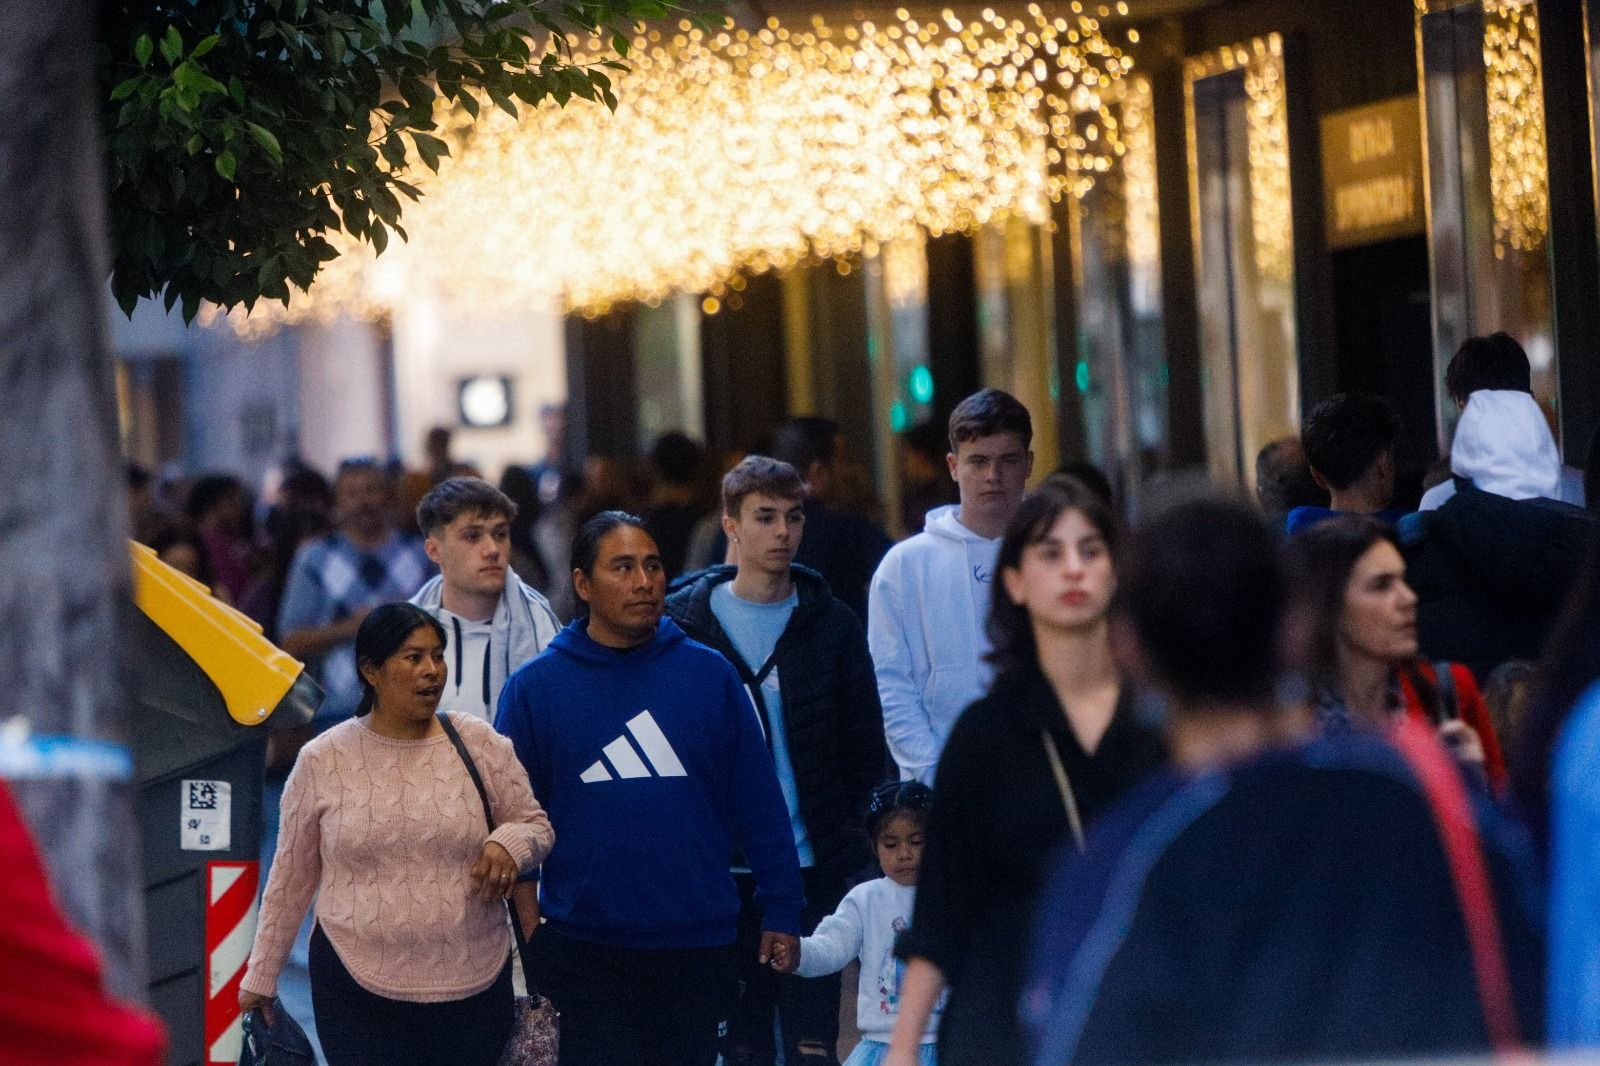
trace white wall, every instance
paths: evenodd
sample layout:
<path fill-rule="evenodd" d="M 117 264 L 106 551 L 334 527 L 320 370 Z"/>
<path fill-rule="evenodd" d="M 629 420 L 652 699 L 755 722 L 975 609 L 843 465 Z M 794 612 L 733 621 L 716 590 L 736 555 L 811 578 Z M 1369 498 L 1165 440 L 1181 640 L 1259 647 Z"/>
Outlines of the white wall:
<path fill-rule="evenodd" d="M 517 312 L 484 313 L 458 310 L 431 303 L 417 303 L 395 317 L 393 329 L 398 448 L 408 467 L 421 466 L 423 437 L 436 424 L 454 428 L 454 457 L 477 466 L 489 480 L 497 480 L 505 464 L 533 461 L 545 455 L 546 445 L 537 414 L 540 405 L 566 400 L 564 320 L 554 305 Z M 512 380 L 512 422 L 501 428 L 471 429 L 459 425 L 458 386 L 460 379 L 481 375 L 504 375 Z"/>
<path fill-rule="evenodd" d="M 341 459 L 356 456 L 386 457 L 390 446 L 386 439 L 387 365 L 385 340 L 377 326 L 351 319 L 341 319 L 330 325 L 297 326 L 299 386 L 299 449 L 302 457 L 330 476 Z"/>

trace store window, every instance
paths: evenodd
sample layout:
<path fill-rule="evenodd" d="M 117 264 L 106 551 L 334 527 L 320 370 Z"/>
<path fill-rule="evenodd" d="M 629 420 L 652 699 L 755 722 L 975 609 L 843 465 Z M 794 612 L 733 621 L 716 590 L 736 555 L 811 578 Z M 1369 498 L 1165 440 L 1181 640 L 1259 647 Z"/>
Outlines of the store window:
<path fill-rule="evenodd" d="M 1269 441 L 1298 431 L 1300 400 L 1296 331 L 1295 284 L 1285 72 L 1282 36 L 1275 34 L 1185 60 L 1185 81 L 1192 207 L 1201 331 L 1202 404 L 1208 467 L 1215 478 L 1252 483 L 1255 454 Z"/>
<path fill-rule="evenodd" d="M 1128 498 L 1136 495 L 1140 482 L 1166 465 L 1168 455 L 1167 376 L 1163 338 L 1153 107 L 1149 78 L 1135 75 L 1117 84 L 1115 106 L 1126 151 L 1081 199 L 1071 201 L 1073 268 L 1077 314 L 1077 342 L 1073 361 L 1064 367 L 1080 399 L 1087 457 L 1103 469 Z"/>
<path fill-rule="evenodd" d="M 1455 350 L 1467 337 L 1503 330 L 1515 336 L 1529 353 L 1536 397 L 1554 414 L 1558 406 L 1548 235 L 1550 218 L 1538 17 L 1534 0 L 1473 0 L 1467 3 L 1419 0 L 1416 23 L 1422 60 L 1421 91 L 1427 142 L 1430 253 L 1433 266 L 1434 355 L 1441 451 L 1446 448 L 1458 412 L 1443 388 L 1444 369 Z"/>

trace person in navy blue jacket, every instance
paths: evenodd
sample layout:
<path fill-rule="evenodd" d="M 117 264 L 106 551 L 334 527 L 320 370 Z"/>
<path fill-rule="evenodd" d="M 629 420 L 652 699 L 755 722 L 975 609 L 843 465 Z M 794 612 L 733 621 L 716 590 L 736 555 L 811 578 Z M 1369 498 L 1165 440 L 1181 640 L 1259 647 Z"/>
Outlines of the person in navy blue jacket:
<path fill-rule="evenodd" d="M 759 961 L 781 965 L 797 953 L 804 894 L 790 820 L 757 717 L 733 667 L 718 653 L 689 639 L 663 611 L 666 581 L 657 546 L 637 517 L 613 510 L 593 517 L 579 530 L 573 546 L 574 589 L 586 612 L 508 680 L 500 700 L 496 727 L 511 739 L 562 841 L 543 864 L 536 909 L 544 917 L 530 945 L 532 977 L 561 1013 L 559 1058 L 564 1066 L 710 1066 L 735 993 L 734 943 L 740 900 L 729 866 L 730 855 L 741 853 L 755 877 L 755 900 L 763 915 Z M 526 928 L 532 923 L 530 888 L 522 887 L 518 906 Z"/>

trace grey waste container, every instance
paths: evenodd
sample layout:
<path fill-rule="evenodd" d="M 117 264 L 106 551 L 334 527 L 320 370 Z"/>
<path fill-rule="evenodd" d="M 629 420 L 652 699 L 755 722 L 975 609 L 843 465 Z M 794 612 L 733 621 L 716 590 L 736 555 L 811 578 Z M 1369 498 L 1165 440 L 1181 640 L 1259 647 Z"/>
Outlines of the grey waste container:
<path fill-rule="evenodd" d="M 168 1026 L 171 1066 L 237 1061 L 237 987 L 253 936 L 261 839 L 265 752 L 269 731 L 306 723 L 322 698 L 321 689 L 301 672 L 273 708 L 260 708 L 261 725 L 244 725 L 231 716 L 224 690 L 251 667 L 248 640 L 224 650 L 242 664 L 222 671 L 217 653 L 205 655 L 219 679 L 206 672 L 185 647 L 194 648 L 192 633 L 171 634 L 142 610 L 133 614 L 137 661 L 134 740 L 139 822 L 143 848 L 151 1004 Z M 155 612 L 170 628 L 218 626 L 217 612 L 202 610 L 183 615 Z M 208 653 L 229 642 L 227 634 L 207 633 Z M 255 642 L 270 648 L 256 633 Z"/>

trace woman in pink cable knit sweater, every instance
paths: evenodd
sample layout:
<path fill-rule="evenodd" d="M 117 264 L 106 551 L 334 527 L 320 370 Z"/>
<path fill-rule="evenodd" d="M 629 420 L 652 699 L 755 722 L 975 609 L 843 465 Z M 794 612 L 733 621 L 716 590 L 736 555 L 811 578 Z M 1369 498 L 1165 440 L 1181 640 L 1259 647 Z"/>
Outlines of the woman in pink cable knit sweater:
<path fill-rule="evenodd" d="M 449 715 L 483 777 L 498 828 L 489 833 L 477 789 L 435 714 L 447 675 L 442 627 L 429 614 L 410 604 L 388 604 L 366 617 L 355 640 L 364 696 L 356 717 L 329 730 L 304 748 L 285 786 L 278 848 L 262 903 L 254 946 L 239 997 L 242 1008 L 270 1011 L 277 978 L 313 896 L 317 923 L 309 955 L 313 1004 L 320 1041 L 330 1066 L 494 1065 L 513 1027 L 509 929 L 504 903 L 520 872 L 534 869 L 550 851 L 555 837 L 509 741 L 472 715 Z"/>

